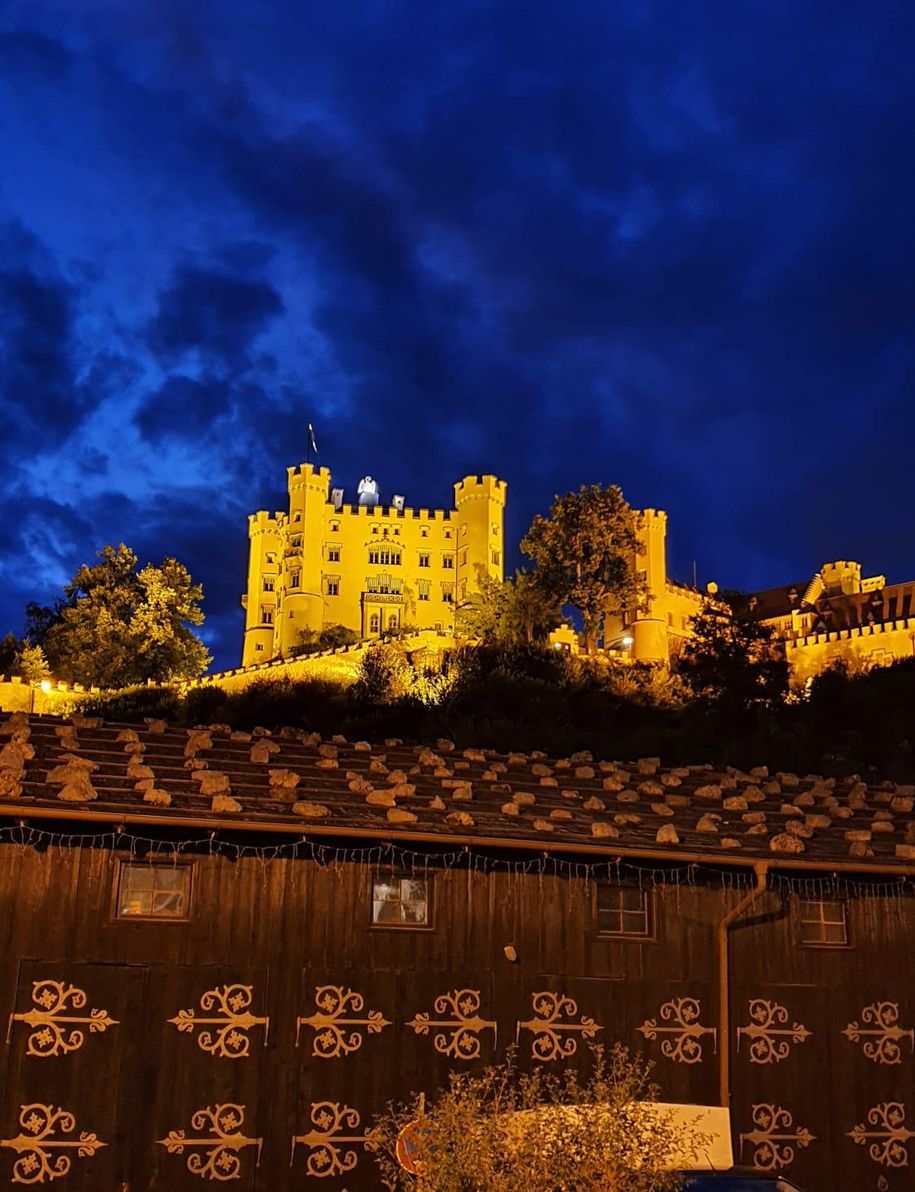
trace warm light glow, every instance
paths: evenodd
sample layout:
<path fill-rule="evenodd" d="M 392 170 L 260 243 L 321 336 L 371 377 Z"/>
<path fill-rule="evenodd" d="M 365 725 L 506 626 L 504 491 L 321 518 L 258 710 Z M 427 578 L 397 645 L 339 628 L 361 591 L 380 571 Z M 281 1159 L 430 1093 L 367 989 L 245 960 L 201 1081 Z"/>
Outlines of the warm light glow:
<path fill-rule="evenodd" d="M 41 690 L 46 693 L 50 692 L 52 688 L 52 683 L 46 679 L 41 681 L 40 686 Z"/>
<path fill-rule="evenodd" d="M 622 644 L 627 647 L 630 647 L 633 643 L 633 637 L 629 635 L 622 637 Z"/>

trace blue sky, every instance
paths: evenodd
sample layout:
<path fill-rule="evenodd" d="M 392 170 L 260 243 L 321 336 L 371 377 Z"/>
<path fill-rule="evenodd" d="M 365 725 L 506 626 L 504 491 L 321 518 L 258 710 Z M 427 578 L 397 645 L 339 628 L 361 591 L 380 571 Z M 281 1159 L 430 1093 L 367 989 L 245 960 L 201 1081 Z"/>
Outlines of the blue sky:
<path fill-rule="evenodd" d="M 731 2 L 460 3 L 156 2 L 13 0 L 0 9 L 0 631 L 20 631 L 25 602 L 48 599 L 105 542 L 127 541 L 146 561 L 175 553 L 205 585 L 206 633 L 219 665 L 235 665 L 240 652 L 248 511 L 282 507 L 286 466 L 304 459 L 306 421 L 314 421 L 322 460 L 348 490 L 367 472 L 414 504 L 442 505 L 463 473 L 492 471 L 509 480 L 508 540 L 516 541 L 554 494 L 587 482 L 619 483 L 632 504 L 669 510 L 672 571 L 746 589 L 802 580 L 827 559 L 854 558 L 893 581 L 915 577 L 910 501 L 915 419 L 915 305 L 914 8 L 910 3 Z"/>

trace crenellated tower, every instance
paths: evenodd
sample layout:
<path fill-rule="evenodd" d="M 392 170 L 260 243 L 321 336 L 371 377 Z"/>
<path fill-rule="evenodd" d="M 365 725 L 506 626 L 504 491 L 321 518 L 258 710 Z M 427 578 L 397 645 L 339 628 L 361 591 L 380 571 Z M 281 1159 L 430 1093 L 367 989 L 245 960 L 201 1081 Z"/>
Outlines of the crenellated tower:
<path fill-rule="evenodd" d="M 483 578 L 488 577 L 501 581 L 504 575 L 504 514 L 507 486 L 506 482 L 492 475 L 474 476 L 465 477 L 454 485 L 457 533 L 456 568 L 457 600 L 458 604 L 470 593 L 479 590 Z"/>

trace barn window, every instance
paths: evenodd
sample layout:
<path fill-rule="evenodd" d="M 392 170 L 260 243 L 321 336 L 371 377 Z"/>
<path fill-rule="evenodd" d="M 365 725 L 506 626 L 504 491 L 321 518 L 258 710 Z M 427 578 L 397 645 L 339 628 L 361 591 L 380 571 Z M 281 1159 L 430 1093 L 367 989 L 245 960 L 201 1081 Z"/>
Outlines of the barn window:
<path fill-rule="evenodd" d="M 599 883 L 596 892 L 596 915 L 598 935 L 649 938 L 652 933 L 649 892 L 635 885 L 607 883 Z"/>
<path fill-rule="evenodd" d="M 146 862 L 121 862 L 119 868 L 116 913 L 118 919 L 140 918 L 178 921 L 189 919 L 191 870 L 188 864 L 158 864 Z"/>
<path fill-rule="evenodd" d="M 431 923 L 431 879 L 395 875 L 377 877 L 373 880 L 372 903 L 372 924 L 376 926 L 410 928 L 428 928 Z"/>
<path fill-rule="evenodd" d="M 800 940 L 803 944 L 815 946 L 845 946 L 848 942 L 847 919 L 847 907 L 844 901 L 833 899 L 801 899 L 799 905 Z"/>

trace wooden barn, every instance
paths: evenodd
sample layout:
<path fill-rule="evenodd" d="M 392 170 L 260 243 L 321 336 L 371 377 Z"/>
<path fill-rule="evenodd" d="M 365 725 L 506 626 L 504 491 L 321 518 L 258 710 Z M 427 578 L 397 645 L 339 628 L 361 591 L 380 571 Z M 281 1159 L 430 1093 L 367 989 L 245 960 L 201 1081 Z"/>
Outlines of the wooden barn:
<path fill-rule="evenodd" d="M 436 748 L 326 740 L 298 731 L 240 733 L 221 726 L 184 731 L 151 720 L 143 728 L 15 714 L 0 723 L 0 1103 L 0 1186 L 37 1184 L 106 1192 L 180 1191 L 222 1181 L 241 1189 L 372 1189 L 380 1186 L 364 1137 L 386 1102 L 441 1085 L 452 1068 L 487 1064 L 516 1042 L 522 1063 L 552 1065 L 582 1058 L 590 1041 L 621 1041 L 653 1058 L 665 1100 L 730 1106 L 734 1156 L 767 1171 L 788 1173 L 811 1192 L 898 1192 L 915 1187 L 915 821 L 912 789 L 817 777 L 612 762 Z"/>

